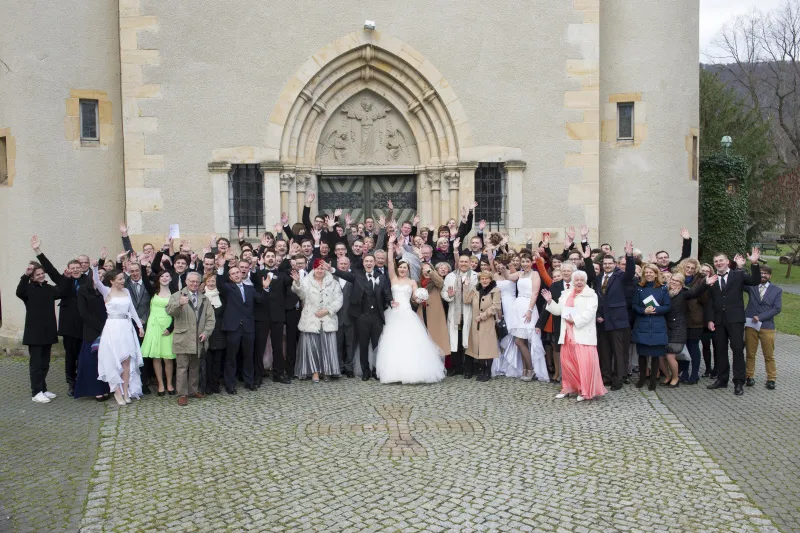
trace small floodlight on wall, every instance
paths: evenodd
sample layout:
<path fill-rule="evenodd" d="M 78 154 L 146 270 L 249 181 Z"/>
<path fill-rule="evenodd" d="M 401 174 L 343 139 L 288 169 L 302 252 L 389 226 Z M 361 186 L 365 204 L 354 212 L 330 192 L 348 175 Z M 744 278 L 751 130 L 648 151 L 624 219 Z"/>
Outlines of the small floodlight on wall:
<path fill-rule="evenodd" d="M 371 20 L 365 20 L 364 25 L 364 29 L 370 31 L 374 31 L 376 27 L 375 21 Z"/>

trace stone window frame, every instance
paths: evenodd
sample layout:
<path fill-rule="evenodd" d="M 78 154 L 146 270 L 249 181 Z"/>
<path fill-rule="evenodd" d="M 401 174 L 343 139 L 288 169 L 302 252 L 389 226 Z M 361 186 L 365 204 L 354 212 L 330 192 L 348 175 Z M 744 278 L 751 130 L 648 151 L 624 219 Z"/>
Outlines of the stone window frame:
<path fill-rule="evenodd" d="M 695 182 L 699 181 L 700 142 L 700 132 L 699 128 L 689 128 L 689 132 L 685 137 L 685 147 L 687 154 L 687 176 L 689 180 Z"/>
<path fill-rule="evenodd" d="M 627 102 L 617 102 L 617 129 L 616 134 L 618 142 L 634 141 L 635 137 L 635 104 L 632 100 Z M 623 125 L 622 116 L 621 112 L 623 107 L 626 108 L 630 108 L 630 135 L 624 136 L 621 133 Z"/>
<path fill-rule="evenodd" d="M 601 142 L 612 149 L 638 147 L 648 140 L 648 130 L 646 106 L 642 93 L 617 93 L 608 95 L 608 103 L 603 104 L 603 120 L 601 126 Z M 633 103 L 633 139 L 618 139 L 619 126 L 618 107 L 619 103 Z"/>
<path fill-rule="evenodd" d="M 94 149 L 107 150 L 109 145 L 114 142 L 113 105 L 106 91 L 90 89 L 71 89 L 69 97 L 65 100 L 66 114 L 64 119 L 65 129 L 65 139 L 72 142 L 73 149 Z M 81 109 L 80 100 L 97 100 L 98 139 L 82 139 Z"/>
<path fill-rule="evenodd" d="M 5 147 L 5 153 L 0 152 L 0 157 L 3 157 L 3 161 L 0 161 L 0 169 L 4 169 L 5 178 L 0 175 L 0 187 L 9 187 L 13 185 L 15 173 L 16 145 L 15 137 L 11 135 L 11 127 L 0 128 L 0 139 L 3 139 L 3 143 Z"/>
<path fill-rule="evenodd" d="M 79 98 L 79 117 L 80 137 L 81 143 L 93 142 L 98 143 L 100 134 L 99 129 L 99 101 L 96 99 Z M 94 106 L 94 126 L 95 134 L 94 136 L 86 135 L 85 132 L 88 120 L 84 108 L 86 103 Z"/>

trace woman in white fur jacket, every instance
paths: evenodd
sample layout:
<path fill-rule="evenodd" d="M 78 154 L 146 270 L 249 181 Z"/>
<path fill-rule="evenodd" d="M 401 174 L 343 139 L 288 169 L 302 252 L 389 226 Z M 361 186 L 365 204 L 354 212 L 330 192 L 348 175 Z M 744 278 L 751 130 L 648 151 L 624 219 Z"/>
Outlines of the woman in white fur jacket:
<path fill-rule="evenodd" d="M 324 261 L 319 258 L 314 260 L 312 273 L 300 280 L 297 272 L 293 271 L 291 275 L 294 280 L 292 289 L 304 303 L 298 327 L 302 334 L 298 346 L 295 373 L 300 379 L 312 377 L 314 383 L 318 383 L 321 374 L 326 382 L 331 376 L 338 377 L 340 374 L 337 346 L 337 336 L 338 324 L 337 311 L 343 306 L 343 297 L 340 284 L 324 267 Z"/>
<path fill-rule="evenodd" d="M 582 271 L 577 271 L 572 274 L 571 283 L 572 287 L 562 293 L 558 301 L 553 301 L 549 291 L 543 290 L 542 295 L 547 303 L 546 309 L 554 316 L 561 316 L 561 329 L 559 342 L 562 346 L 561 353 L 562 377 L 562 390 L 555 398 L 566 398 L 569 394 L 578 393 L 577 400 L 581 401 L 603 395 L 607 392 L 603 384 L 597 351 L 596 318 L 598 299 L 595 291 L 587 286 L 587 274 Z"/>

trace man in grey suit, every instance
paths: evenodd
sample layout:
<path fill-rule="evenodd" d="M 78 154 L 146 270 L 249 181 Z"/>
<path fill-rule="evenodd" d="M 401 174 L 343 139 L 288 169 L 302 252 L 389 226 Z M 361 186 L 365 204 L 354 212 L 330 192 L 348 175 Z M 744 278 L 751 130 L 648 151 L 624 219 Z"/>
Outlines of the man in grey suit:
<path fill-rule="evenodd" d="M 744 287 L 749 295 L 749 299 L 745 314 L 747 321 L 745 329 L 746 364 L 746 386 L 754 386 L 755 363 L 759 342 L 764 356 L 767 377 L 766 388 L 774 391 L 776 379 L 776 366 L 774 356 L 775 330 L 774 317 L 781 312 L 782 304 L 782 289 L 776 285 L 770 283 L 772 268 L 766 265 L 761 267 L 761 283 L 757 286 Z"/>
<path fill-rule="evenodd" d="M 337 278 L 341 286 L 343 297 L 343 304 L 337 313 L 338 319 L 337 342 L 340 365 L 342 369 L 342 373 L 348 377 L 354 377 L 355 331 L 354 320 L 349 314 L 350 300 L 353 287 L 352 283 L 342 278 Z M 337 258 L 337 263 L 336 268 L 341 271 L 350 272 L 350 260 L 346 255 L 342 255 Z"/>

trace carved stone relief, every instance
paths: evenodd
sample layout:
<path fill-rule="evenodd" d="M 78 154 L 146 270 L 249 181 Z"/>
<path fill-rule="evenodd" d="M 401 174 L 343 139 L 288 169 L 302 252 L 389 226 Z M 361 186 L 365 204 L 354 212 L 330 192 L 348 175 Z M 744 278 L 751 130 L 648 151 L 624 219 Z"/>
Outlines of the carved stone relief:
<path fill-rule="evenodd" d="M 332 114 L 321 135 L 317 155 L 317 165 L 409 165 L 418 164 L 419 160 L 415 139 L 408 125 L 400 114 L 388 101 L 374 93 L 367 91 L 363 91 L 347 100 Z"/>

